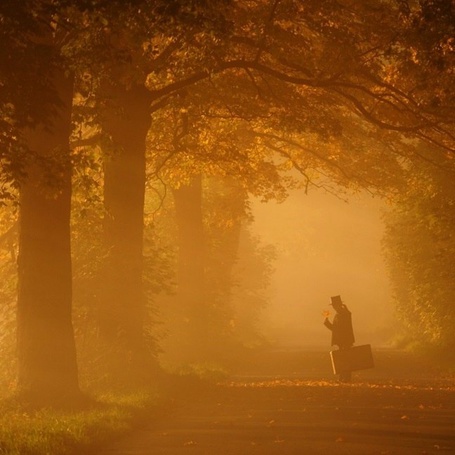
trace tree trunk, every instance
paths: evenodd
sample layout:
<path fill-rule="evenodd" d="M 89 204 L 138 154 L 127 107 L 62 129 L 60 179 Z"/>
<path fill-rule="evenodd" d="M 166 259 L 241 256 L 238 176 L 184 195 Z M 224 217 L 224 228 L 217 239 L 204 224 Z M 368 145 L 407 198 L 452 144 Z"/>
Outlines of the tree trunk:
<path fill-rule="evenodd" d="M 77 362 L 72 320 L 72 272 L 70 239 L 71 171 L 69 143 L 73 89 L 73 82 L 61 72 L 52 75 L 62 103 L 51 129 L 40 126 L 27 132 L 28 146 L 35 157 L 31 158 L 27 170 L 27 175 L 20 187 L 20 222 L 18 270 L 17 333 L 18 343 L 18 389 L 33 399 L 48 401 L 73 398 L 79 394 Z"/>
<path fill-rule="evenodd" d="M 246 204 L 247 194 L 234 178 L 226 178 L 213 177 L 208 180 L 208 193 L 205 205 L 212 217 L 206 231 L 206 236 L 209 243 L 206 265 L 206 293 L 211 303 L 213 314 L 211 344 L 218 347 L 217 357 L 224 355 L 230 350 L 235 342 L 235 333 L 237 326 L 236 316 L 232 304 L 233 278 L 232 273 L 238 257 L 242 221 L 246 219 Z"/>
<path fill-rule="evenodd" d="M 209 342 L 208 338 L 209 330 L 210 313 L 205 294 L 205 261 L 206 257 L 202 210 L 202 190 L 201 175 L 193 178 L 189 185 L 185 185 L 173 191 L 178 231 L 179 256 L 178 261 L 178 301 L 182 309 L 182 348 L 188 360 L 199 360 L 206 356 Z"/>
<path fill-rule="evenodd" d="M 144 352 L 144 330 L 145 298 L 143 288 L 143 246 L 144 200 L 146 176 L 145 167 L 146 135 L 150 127 L 151 116 L 149 111 L 151 98 L 150 93 L 145 87 L 137 85 L 129 90 L 120 86 L 111 89 L 116 105 L 109 110 L 103 125 L 104 130 L 111 135 L 114 145 L 114 150 L 111 154 L 106 153 L 104 161 L 104 199 L 105 211 L 104 230 L 105 242 L 108 254 L 102 281 L 99 318 L 101 332 L 105 340 L 113 346 L 120 346 L 128 352 L 132 361 L 140 368 Z M 125 365 L 119 365 L 125 371 Z"/>

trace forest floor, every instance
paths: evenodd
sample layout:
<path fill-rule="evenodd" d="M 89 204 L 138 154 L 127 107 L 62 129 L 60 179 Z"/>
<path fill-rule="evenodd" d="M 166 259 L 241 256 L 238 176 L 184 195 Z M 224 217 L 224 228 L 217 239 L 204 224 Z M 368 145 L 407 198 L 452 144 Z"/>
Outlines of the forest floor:
<path fill-rule="evenodd" d="M 380 350 L 374 352 L 375 368 L 354 373 L 352 383 L 339 384 L 332 373 L 328 353 L 316 350 L 283 349 L 258 353 L 238 360 L 231 376 L 215 384 L 184 387 L 174 384 L 170 401 L 161 414 L 141 423 L 133 432 L 97 449 L 97 455 L 178 455 L 182 454 L 201 455 L 285 454 L 306 455 L 367 455 L 371 454 L 392 455 L 455 454 L 455 376 L 445 373 L 405 352 Z"/>

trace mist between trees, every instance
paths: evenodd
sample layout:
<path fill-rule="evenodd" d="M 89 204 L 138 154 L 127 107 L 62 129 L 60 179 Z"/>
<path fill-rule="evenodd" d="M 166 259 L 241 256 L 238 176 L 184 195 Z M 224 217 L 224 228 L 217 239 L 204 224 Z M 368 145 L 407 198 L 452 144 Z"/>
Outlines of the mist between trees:
<path fill-rule="evenodd" d="M 78 397 L 81 384 L 144 383 L 159 372 L 163 358 L 176 364 L 221 363 L 240 351 L 270 343 L 258 323 L 271 300 L 270 287 L 277 251 L 254 232 L 251 199 L 283 202 L 290 191 L 327 193 L 344 200 L 359 192 L 380 198 L 386 205 L 384 249 L 403 344 L 448 351 L 454 347 L 453 267 L 454 173 L 454 17 L 453 2 L 423 0 L 419 2 L 370 0 L 361 2 L 276 0 L 138 1 L 71 0 L 1 1 L 0 116 L 2 263 L 2 352 L 4 384 L 12 382 L 20 393 L 45 399 Z M 292 234 L 304 243 L 304 231 Z M 302 306 L 308 300 L 302 287 Z"/>

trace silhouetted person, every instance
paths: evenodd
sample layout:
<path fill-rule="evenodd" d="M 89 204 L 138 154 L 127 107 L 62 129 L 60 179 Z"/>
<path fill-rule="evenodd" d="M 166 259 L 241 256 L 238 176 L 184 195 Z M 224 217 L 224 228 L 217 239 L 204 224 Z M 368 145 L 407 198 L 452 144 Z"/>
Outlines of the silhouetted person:
<path fill-rule="evenodd" d="M 346 350 L 352 347 L 355 341 L 353 330 L 351 313 L 342 301 L 339 295 L 331 297 L 331 305 L 334 309 L 336 313 L 331 323 L 327 316 L 324 321 L 325 326 L 332 331 L 331 346 L 337 345 L 340 350 Z M 345 382 L 349 382 L 351 379 L 351 371 L 348 371 L 340 373 L 340 381 Z"/>

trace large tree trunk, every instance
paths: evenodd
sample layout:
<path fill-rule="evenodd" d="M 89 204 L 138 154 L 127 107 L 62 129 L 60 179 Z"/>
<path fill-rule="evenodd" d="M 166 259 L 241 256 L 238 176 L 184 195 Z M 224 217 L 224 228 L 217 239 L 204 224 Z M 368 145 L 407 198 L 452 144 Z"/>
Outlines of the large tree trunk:
<path fill-rule="evenodd" d="M 62 73 L 51 75 L 63 104 L 50 129 L 40 126 L 27 132 L 28 146 L 36 156 L 30 158 L 26 177 L 20 187 L 20 225 L 18 271 L 17 334 L 18 340 L 18 389 L 32 398 L 48 401 L 72 398 L 79 393 L 76 353 L 72 321 L 72 278 L 70 237 L 71 169 L 69 147 L 73 86 L 72 81 Z"/>
<path fill-rule="evenodd" d="M 110 109 L 106 116 L 103 127 L 105 131 L 111 135 L 114 145 L 114 152 L 105 154 L 104 167 L 104 203 L 105 207 L 104 234 L 108 254 L 102 278 L 99 319 L 101 332 L 105 340 L 113 346 L 120 346 L 128 353 L 130 362 L 140 369 L 144 358 L 144 326 L 145 298 L 143 288 L 143 240 L 145 184 L 146 180 L 145 165 L 146 135 L 150 127 L 151 118 L 149 109 L 151 98 L 150 93 L 145 87 L 137 85 L 128 90 L 122 86 L 111 88 L 115 106 Z M 125 371 L 125 364 L 119 366 Z"/>
<path fill-rule="evenodd" d="M 201 176 L 193 177 L 189 185 L 183 185 L 173 191 L 178 231 L 179 256 L 178 261 L 178 302 L 181 307 L 182 322 L 181 326 L 182 334 L 182 352 L 188 360 L 200 360 L 206 358 L 209 348 L 209 334 L 210 312 L 205 291 L 205 273 L 206 251 L 202 210 L 202 189 Z"/>

